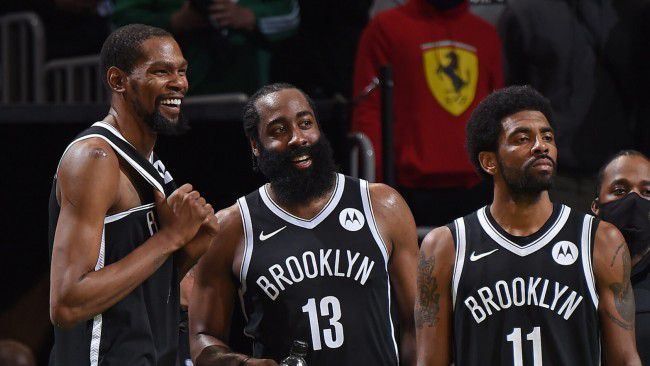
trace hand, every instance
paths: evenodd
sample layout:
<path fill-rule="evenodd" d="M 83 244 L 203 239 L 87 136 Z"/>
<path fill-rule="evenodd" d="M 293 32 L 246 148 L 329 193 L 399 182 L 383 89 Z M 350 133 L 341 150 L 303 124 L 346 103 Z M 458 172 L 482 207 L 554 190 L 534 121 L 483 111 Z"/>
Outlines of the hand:
<path fill-rule="evenodd" d="M 186 0 L 183 4 L 180 9 L 179 9 L 171 15 L 170 26 L 173 33 L 178 34 L 184 33 L 199 28 L 203 28 L 208 26 L 208 23 L 205 17 L 201 14 L 192 6 L 188 0 Z"/>
<path fill-rule="evenodd" d="M 154 191 L 156 207 L 161 223 L 162 227 L 161 231 L 165 230 L 171 233 L 178 239 L 176 244 L 179 246 L 174 249 L 179 249 L 192 239 L 197 233 L 203 222 L 210 216 L 214 216 L 214 211 L 211 205 L 206 203 L 205 199 L 200 196 L 199 192 L 193 190 L 191 184 L 185 184 L 172 193 L 166 200 L 159 191 Z"/>
<path fill-rule="evenodd" d="M 204 232 L 210 236 L 214 236 L 218 233 L 219 229 L 219 224 L 218 220 L 214 214 L 212 214 L 207 217 L 202 224 L 201 227 L 200 231 Z"/>
<path fill-rule="evenodd" d="M 209 7 L 209 17 L 215 21 L 220 27 L 252 31 L 255 29 L 256 21 L 255 14 L 248 8 L 243 7 L 230 0 L 214 0 Z"/>

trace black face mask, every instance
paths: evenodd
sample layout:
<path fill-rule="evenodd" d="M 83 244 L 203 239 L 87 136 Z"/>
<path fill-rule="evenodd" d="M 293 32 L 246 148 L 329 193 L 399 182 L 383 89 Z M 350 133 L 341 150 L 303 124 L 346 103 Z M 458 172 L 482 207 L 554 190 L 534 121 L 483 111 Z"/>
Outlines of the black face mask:
<path fill-rule="evenodd" d="M 599 215 L 602 219 L 615 225 L 622 233 L 628 245 L 631 257 L 645 252 L 650 244 L 650 200 L 644 199 L 636 193 L 631 193 L 620 199 L 600 205 Z"/>
<path fill-rule="evenodd" d="M 445 11 L 456 7 L 465 1 L 463 0 L 426 0 L 426 1 L 438 10 L 441 11 Z"/>

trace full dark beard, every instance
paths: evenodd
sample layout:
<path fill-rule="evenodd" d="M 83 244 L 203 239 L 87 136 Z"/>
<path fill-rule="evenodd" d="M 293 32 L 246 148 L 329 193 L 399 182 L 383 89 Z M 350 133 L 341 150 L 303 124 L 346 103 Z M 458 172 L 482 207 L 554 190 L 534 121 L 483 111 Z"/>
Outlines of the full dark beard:
<path fill-rule="evenodd" d="M 279 153 L 272 152 L 261 147 L 260 154 L 257 159 L 259 169 L 269 180 L 276 197 L 283 203 L 291 205 L 303 203 L 322 196 L 326 194 L 334 184 L 335 172 L 336 168 L 333 157 L 333 152 L 329 142 L 323 134 L 318 142 L 310 146 L 305 146 Z M 308 154 L 312 160 L 311 166 L 306 169 L 299 169 L 294 166 L 292 159 L 303 154 Z"/>
<path fill-rule="evenodd" d="M 533 160 L 524 165 L 521 169 L 517 169 L 505 167 L 497 153 L 497 161 L 498 167 L 502 173 L 505 182 L 513 195 L 523 198 L 533 199 L 537 197 L 544 191 L 551 189 L 553 185 L 553 179 L 555 174 L 555 170 L 554 168 L 553 173 L 547 176 L 536 176 L 531 171 L 534 163 L 541 158 L 547 158 L 552 161 L 555 167 L 555 162 L 547 156 L 543 156 Z"/>

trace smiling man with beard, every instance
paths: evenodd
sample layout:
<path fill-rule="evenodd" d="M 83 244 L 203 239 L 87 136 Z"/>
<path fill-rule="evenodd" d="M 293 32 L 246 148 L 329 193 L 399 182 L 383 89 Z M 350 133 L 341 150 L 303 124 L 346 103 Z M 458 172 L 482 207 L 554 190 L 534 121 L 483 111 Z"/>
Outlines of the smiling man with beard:
<path fill-rule="evenodd" d="M 623 236 L 614 226 L 561 204 L 551 202 L 548 192 L 552 185 L 557 159 L 552 113 L 548 100 L 530 87 L 515 86 L 497 91 L 481 102 L 472 114 L 467 126 L 467 148 L 470 159 L 480 173 L 495 184 L 492 204 L 429 233 L 422 243 L 418 268 L 415 316 L 419 365 L 535 365 L 600 365 L 602 348 L 607 365 L 640 365 L 634 339 L 634 299 L 630 283 L 630 257 Z"/>
<path fill-rule="evenodd" d="M 289 84 L 274 84 L 262 88 L 252 96 L 244 111 L 244 130 L 249 140 L 256 165 L 270 182 L 237 201 L 234 205 L 217 213 L 220 229 L 215 241 L 197 267 L 194 287 L 190 303 L 190 342 L 195 365 L 274 365 L 288 355 L 293 341 L 302 340 L 308 343 L 307 363 L 311 366 L 367 364 L 380 365 L 415 364 L 413 308 L 417 251 L 417 237 L 413 218 L 407 205 L 395 190 L 383 184 L 375 184 L 336 173 L 330 145 L 320 129 L 310 97 Z M 237 293 L 246 319 L 244 333 L 253 339 L 253 355 L 235 354 L 228 346 L 230 319 Z M 391 315 L 391 304 L 396 304 L 399 317 L 399 334 Z"/>
<path fill-rule="evenodd" d="M 63 153 L 53 182 L 49 204 L 51 272 L 50 315 L 54 325 L 55 341 L 51 363 L 58 366 L 93 365 L 142 365 L 173 366 L 177 361 L 179 322 L 179 281 L 205 250 L 218 229 L 212 208 L 188 183 L 177 189 L 172 176 L 153 151 L 158 134 L 179 134 L 188 128 L 181 114 L 182 99 L 188 87 L 186 76 L 187 64 L 178 45 L 170 34 L 160 29 L 137 24 L 119 28 L 108 37 L 100 54 L 107 84 L 112 92 L 110 114 L 78 135 Z"/>

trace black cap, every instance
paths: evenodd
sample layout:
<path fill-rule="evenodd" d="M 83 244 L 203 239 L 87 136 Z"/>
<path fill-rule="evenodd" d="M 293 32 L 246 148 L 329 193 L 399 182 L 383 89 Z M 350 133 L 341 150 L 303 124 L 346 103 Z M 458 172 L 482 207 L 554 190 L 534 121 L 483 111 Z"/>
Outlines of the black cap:
<path fill-rule="evenodd" d="M 300 356 L 306 356 L 308 349 L 309 346 L 307 342 L 299 340 L 294 340 L 291 349 L 291 354 L 292 354 Z"/>

